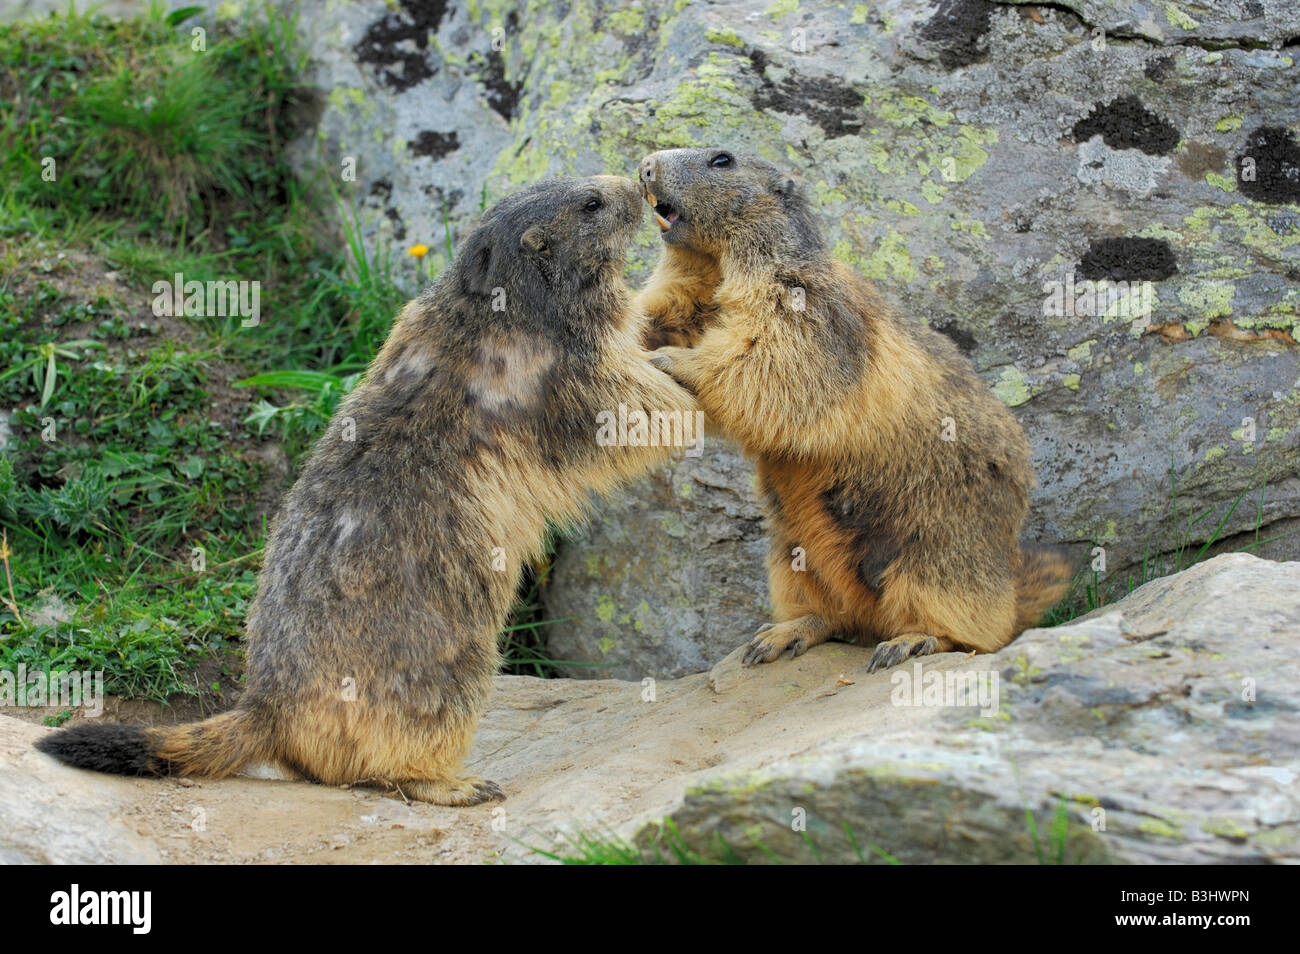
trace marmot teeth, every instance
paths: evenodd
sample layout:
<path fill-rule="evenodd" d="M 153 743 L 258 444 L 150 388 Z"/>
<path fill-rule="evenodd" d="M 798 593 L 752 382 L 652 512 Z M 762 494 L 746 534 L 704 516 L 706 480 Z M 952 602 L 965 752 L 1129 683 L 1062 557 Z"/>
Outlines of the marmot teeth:
<path fill-rule="evenodd" d="M 653 195 L 649 195 L 647 200 L 651 207 L 657 223 L 662 231 L 668 231 L 680 217 L 680 213 L 667 202 L 656 202 Z"/>

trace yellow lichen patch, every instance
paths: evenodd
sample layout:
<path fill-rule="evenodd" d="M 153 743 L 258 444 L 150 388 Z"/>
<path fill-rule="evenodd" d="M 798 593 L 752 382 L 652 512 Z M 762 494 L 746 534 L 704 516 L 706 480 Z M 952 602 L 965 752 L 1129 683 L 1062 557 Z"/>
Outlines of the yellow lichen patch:
<path fill-rule="evenodd" d="M 1009 407 L 1019 406 L 1027 402 L 1032 396 L 1023 374 L 1019 369 L 1012 366 L 1002 371 L 997 382 L 992 389 L 995 396 Z"/>

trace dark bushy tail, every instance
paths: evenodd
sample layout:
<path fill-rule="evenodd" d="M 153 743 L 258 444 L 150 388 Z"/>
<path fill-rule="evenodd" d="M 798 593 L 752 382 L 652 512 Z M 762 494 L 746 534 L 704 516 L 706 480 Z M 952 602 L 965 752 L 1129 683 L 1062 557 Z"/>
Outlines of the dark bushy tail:
<path fill-rule="evenodd" d="M 238 708 L 203 721 L 171 727 L 151 728 L 85 721 L 48 736 L 35 744 L 37 749 L 73 767 L 121 775 L 148 776 L 189 775 L 218 778 L 233 774 L 251 762 L 265 759 L 269 736 L 259 715 L 249 710 Z"/>
<path fill-rule="evenodd" d="M 1019 565 L 1015 574 L 1016 612 L 1016 633 L 1039 623 L 1046 612 L 1058 603 L 1069 591 L 1073 568 L 1065 553 L 1058 548 L 1039 545 L 1021 547 Z"/>

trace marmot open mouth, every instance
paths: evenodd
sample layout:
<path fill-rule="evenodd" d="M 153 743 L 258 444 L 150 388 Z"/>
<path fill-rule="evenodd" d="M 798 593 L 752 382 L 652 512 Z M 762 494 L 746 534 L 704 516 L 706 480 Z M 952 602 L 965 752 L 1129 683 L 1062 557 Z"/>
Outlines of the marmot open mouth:
<path fill-rule="evenodd" d="M 680 217 L 679 213 L 667 202 L 660 201 L 653 206 L 656 222 L 663 232 L 667 232 Z"/>

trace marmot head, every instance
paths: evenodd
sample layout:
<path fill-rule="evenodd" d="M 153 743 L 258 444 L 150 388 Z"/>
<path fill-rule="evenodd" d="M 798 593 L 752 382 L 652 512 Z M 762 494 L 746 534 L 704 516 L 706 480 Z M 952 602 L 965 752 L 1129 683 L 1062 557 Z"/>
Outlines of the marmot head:
<path fill-rule="evenodd" d="M 536 314 L 575 308 L 590 292 L 621 286 L 626 254 L 643 212 L 637 185 L 624 177 L 596 176 L 585 178 L 553 178 L 537 183 L 494 204 L 459 249 L 452 270 L 462 292 L 472 298 L 503 298 L 512 313 L 520 305 Z"/>
<path fill-rule="evenodd" d="M 653 210 L 665 244 L 715 256 L 744 247 L 746 255 L 767 254 L 776 257 L 806 256 L 817 252 L 824 246 L 798 181 L 767 161 L 716 148 L 664 150 L 647 156 L 638 167 L 642 191 Z"/>

